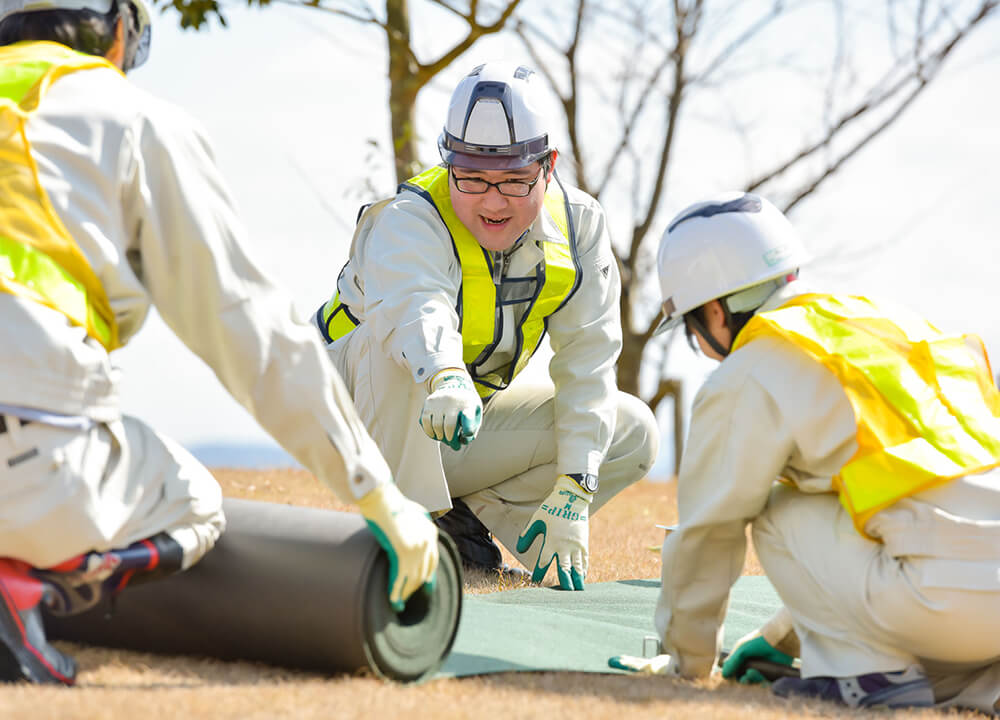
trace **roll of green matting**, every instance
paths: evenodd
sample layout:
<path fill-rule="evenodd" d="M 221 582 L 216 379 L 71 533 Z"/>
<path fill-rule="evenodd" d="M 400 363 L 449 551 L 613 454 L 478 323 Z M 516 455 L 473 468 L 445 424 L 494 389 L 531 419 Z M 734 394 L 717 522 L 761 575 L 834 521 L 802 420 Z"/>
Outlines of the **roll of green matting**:
<path fill-rule="evenodd" d="M 443 535 L 439 538 L 440 563 L 434 592 L 417 591 L 400 614 L 393 611 L 388 602 L 388 560 L 360 515 L 249 500 L 225 499 L 227 528 L 213 550 L 191 569 L 161 580 L 126 588 L 114 601 L 73 617 L 45 617 L 49 638 L 156 653 L 200 655 L 227 660 L 248 660 L 325 673 L 351 673 L 367 667 L 379 676 L 405 682 L 419 681 L 435 674 L 454 643 L 461 612 L 462 596 L 461 564 L 453 543 Z"/>

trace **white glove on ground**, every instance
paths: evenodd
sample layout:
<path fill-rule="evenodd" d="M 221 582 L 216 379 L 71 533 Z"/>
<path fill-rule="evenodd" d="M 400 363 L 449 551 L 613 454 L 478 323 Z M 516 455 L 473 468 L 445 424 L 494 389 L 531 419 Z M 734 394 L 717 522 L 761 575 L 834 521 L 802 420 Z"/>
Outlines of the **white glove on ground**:
<path fill-rule="evenodd" d="M 457 368 L 448 368 L 435 374 L 428 384 L 431 391 L 424 402 L 418 423 L 429 437 L 442 442 L 456 451 L 474 439 L 480 427 L 482 416 L 482 402 L 475 388 L 473 380 L 466 370 Z"/>
<path fill-rule="evenodd" d="M 679 677 L 679 666 L 671 654 L 663 654 L 649 658 L 626 655 L 615 656 L 608 659 L 609 667 L 638 673 L 646 675 L 655 675 L 675 677 Z"/>
<path fill-rule="evenodd" d="M 589 507 L 594 495 L 587 492 L 566 475 L 560 475 L 557 479 L 553 490 L 529 521 L 516 546 L 518 553 L 526 553 L 540 534 L 542 539 L 531 580 L 537 584 L 542 581 L 552 561 L 556 560 L 560 588 L 566 590 L 583 590 L 588 563 Z"/>
<path fill-rule="evenodd" d="M 358 501 L 359 507 L 369 526 L 389 558 L 389 602 L 396 612 L 403 611 L 406 600 L 420 588 L 432 593 L 435 583 L 435 574 L 438 564 L 438 532 L 425 509 L 420 505 L 405 498 L 393 483 L 378 486 Z"/>

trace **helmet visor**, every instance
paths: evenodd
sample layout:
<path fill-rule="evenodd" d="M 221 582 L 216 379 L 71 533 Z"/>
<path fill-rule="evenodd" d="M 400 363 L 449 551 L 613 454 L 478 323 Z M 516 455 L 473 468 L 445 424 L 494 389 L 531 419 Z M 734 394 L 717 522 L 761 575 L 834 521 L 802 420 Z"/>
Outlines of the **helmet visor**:
<path fill-rule="evenodd" d="M 148 9 L 143 0 L 119 0 L 123 11 L 122 17 L 131 16 L 132 23 L 127 35 L 125 63 L 124 70 L 128 71 L 143 64 L 148 58 L 151 40 L 151 21 Z M 126 7 L 131 11 L 127 13 L 124 11 Z"/>
<path fill-rule="evenodd" d="M 522 168 L 543 157 L 550 152 L 547 135 L 518 143 L 496 146 L 467 143 L 444 131 L 439 138 L 439 151 L 444 162 L 457 167 L 480 170 L 508 170 Z"/>
<path fill-rule="evenodd" d="M 658 335 L 676 327 L 683 321 L 684 313 L 678 313 L 672 298 L 672 296 L 662 303 L 661 310 L 661 321 L 654 330 L 653 335 Z"/>
<path fill-rule="evenodd" d="M 136 44 L 134 55 L 129 65 L 129 69 L 141 66 L 148 59 L 151 40 L 151 26 L 147 24 L 140 32 Z"/>

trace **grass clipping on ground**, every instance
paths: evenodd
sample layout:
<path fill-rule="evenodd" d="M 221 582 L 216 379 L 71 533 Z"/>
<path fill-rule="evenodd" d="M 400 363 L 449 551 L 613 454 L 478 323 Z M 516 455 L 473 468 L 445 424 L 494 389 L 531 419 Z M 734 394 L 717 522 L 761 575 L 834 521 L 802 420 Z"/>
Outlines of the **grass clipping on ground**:
<path fill-rule="evenodd" d="M 434 680 L 419 686 L 404 686 L 362 675 L 327 677 L 251 663 L 226 663 L 209 659 L 170 657 L 57 643 L 77 659 L 80 669 L 77 689 L 31 687 L 25 684 L 0 687 L 0 718 L 84 718 L 96 720 L 185 718 L 189 720 L 296 718 L 369 718 L 571 718 L 585 720 L 627 716 L 629 720 L 673 718 L 706 718 L 710 720 L 764 719 L 788 717 L 832 717 L 846 714 L 842 708 L 822 703 L 787 702 L 774 697 L 764 688 L 741 686 L 715 678 L 694 682 L 656 678 L 575 673 L 511 673 L 471 678 Z M 620 494 L 591 519 L 589 582 L 658 577 L 663 533 L 655 524 L 674 524 L 677 518 L 674 484 L 642 481 Z M 293 470 L 256 471 L 214 470 L 226 496 L 340 510 L 350 510 L 308 472 Z M 477 593 L 511 589 L 496 576 L 480 572 L 466 579 L 466 592 Z M 894 712 L 898 718 L 939 717 L 938 712 Z M 750 547 L 745 574 L 762 574 Z"/>

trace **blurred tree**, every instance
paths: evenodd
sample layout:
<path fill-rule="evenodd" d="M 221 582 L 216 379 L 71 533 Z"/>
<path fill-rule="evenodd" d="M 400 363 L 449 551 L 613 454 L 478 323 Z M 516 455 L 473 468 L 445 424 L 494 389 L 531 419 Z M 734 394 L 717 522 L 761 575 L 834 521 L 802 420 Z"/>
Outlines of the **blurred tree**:
<path fill-rule="evenodd" d="M 668 373 L 667 354 L 671 338 L 652 337 L 658 318 L 659 292 L 655 282 L 655 232 L 667 219 L 662 214 L 675 166 L 718 169 L 713 184 L 763 193 L 785 211 L 793 209 L 899 119 L 938 76 L 944 62 L 971 33 L 995 15 L 999 0 L 550 0 L 416 0 L 422 9 L 439 8 L 465 21 L 459 37 L 435 37 L 436 58 L 422 63 L 414 50 L 408 0 L 282 0 L 285 4 L 312 8 L 383 29 L 387 42 L 391 131 L 397 180 L 402 181 L 422 169 L 418 156 L 414 109 L 419 91 L 484 36 L 506 31 L 518 34 L 534 64 L 554 88 L 565 117 L 566 141 L 560 169 L 607 208 L 623 283 L 621 303 L 624 344 L 618 367 L 618 386 L 645 399 L 655 410 L 669 397 L 673 404 L 675 464 L 679 462 L 683 429 L 682 382 Z M 226 23 L 218 0 L 159 0 L 159 5 L 178 11 L 182 27 L 201 28 L 211 15 Z M 677 142 L 694 125 L 712 129 L 718 143 L 710 147 Z M 251 5 L 268 6 L 272 0 L 246 0 Z"/>
<path fill-rule="evenodd" d="M 356 22 L 377 25 L 386 35 L 388 62 L 390 125 L 397 181 L 402 182 L 425 168 L 419 162 L 414 112 L 418 94 L 432 79 L 475 44 L 479 38 L 502 31 L 523 0 L 502 0 L 481 2 L 477 0 L 422 0 L 425 5 L 442 8 L 466 22 L 464 34 L 456 38 L 447 38 L 449 45 L 432 59 L 422 63 L 417 57 L 411 37 L 409 0 L 385 0 L 381 3 L 364 0 L 284 0 L 284 4 L 306 7 L 346 18 Z M 165 8 L 172 8 L 179 13 L 181 27 L 201 29 L 213 16 L 226 26 L 224 11 L 218 0 L 153 0 Z M 265 7 L 271 5 L 273 0 L 247 0 L 247 5 Z"/>
<path fill-rule="evenodd" d="M 548 5 L 541 13 L 521 14 L 513 23 L 535 62 L 555 90 L 565 114 L 570 164 L 578 186 L 601 200 L 611 219 L 623 284 L 621 307 L 625 342 L 618 366 L 618 386 L 647 400 L 654 410 L 668 397 L 674 402 L 675 466 L 679 463 L 683 429 L 681 383 L 665 371 L 669 339 L 654 339 L 660 297 L 655 268 L 656 238 L 650 239 L 651 230 L 667 221 L 661 214 L 674 165 L 692 166 L 692 155 L 701 155 L 727 178 L 721 186 L 761 193 L 787 212 L 814 193 L 850 159 L 893 125 L 937 76 L 945 60 L 968 35 L 994 14 L 998 0 L 886 0 L 883 4 L 867 0 L 715 2 L 704 0 L 572 0 Z M 714 127 L 719 147 L 679 146 L 678 137 L 696 123 Z"/>

